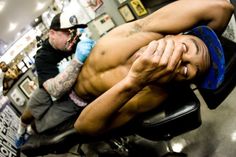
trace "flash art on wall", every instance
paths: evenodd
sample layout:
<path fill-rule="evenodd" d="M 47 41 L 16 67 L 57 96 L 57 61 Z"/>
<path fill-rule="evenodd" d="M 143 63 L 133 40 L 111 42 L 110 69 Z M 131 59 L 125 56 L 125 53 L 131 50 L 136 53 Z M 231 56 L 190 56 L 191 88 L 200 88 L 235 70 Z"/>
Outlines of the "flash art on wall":
<path fill-rule="evenodd" d="M 104 13 L 105 14 L 102 14 L 95 19 L 93 20 L 93 24 L 97 30 L 100 36 L 104 35 L 106 33 L 111 30 L 111 29 L 115 27 L 115 24 L 112 19 L 108 14 Z"/>
<path fill-rule="evenodd" d="M 124 18 L 125 22 L 129 22 L 135 20 L 135 17 L 133 13 L 127 4 L 125 5 L 124 5 L 118 8 L 119 11 L 123 18 Z"/>
<path fill-rule="evenodd" d="M 135 12 L 138 16 L 142 16 L 147 14 L 148 12 L 147 11 L 140 0 L 132 0 L 130 3 Z"/>

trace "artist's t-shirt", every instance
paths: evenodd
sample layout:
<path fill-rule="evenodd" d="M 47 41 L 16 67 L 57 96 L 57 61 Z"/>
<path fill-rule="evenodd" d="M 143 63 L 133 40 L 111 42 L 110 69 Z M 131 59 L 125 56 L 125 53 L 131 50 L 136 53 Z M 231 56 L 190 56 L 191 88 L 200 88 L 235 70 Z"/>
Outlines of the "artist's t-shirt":
<path fill-rule="evenodd" d="M 58 63 L 59 65 L 60 61 L 71 56 L 72 54 L 72 52 L 65 52 L 57 50 L 54 49 L 50 44 L 48 40 L 46 40 L 43 44 L 41 48 L 37 51 L 35 58 L 35 62 L 36 70 L 38 75 L 39 87 L 44 87 L 42 86 L 45 81 L 56 76 L 59 72 L 58 67 Z"/>

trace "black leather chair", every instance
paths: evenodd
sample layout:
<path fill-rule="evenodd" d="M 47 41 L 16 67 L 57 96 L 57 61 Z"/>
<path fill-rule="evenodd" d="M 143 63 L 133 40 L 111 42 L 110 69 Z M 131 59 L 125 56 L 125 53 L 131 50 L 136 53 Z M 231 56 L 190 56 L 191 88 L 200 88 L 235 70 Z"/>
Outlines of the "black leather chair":
<path fill-rule="evenodd" d="M 50 153 L 54 153 L 58 154 L 67 152 L 71 147 L 77 144 L 82 143 L 86 143 L 113 138 L 121 136 L 125 136 L 135 134 L 139 134 L 139 135 L 152 140 L 167 140 L 172 137 L 196 128 L 201 124 L 200 111 L 200 105 L 199 101 L 191 89 L 187 86 L 186 88 L 177 89 L 179 94 L 172 95 L 158 110 L 154 110 L 134 120 L 125 126 L 120 128 L 115 131 L 98 138 L 81 136 L 73 129 L 73 124 L 75 119 L 66 122 L 57 128 L 56 130 L 47 132 L 47 133 L 35 135 L 30 137 L 29 141 L 22 147 L 21 151 L 26 155 L 30 157 L 34 156 L 43 155 Z"/>
<path fill-rule="evenodd" d="M 27 143 L 23 146 L 21 150 L 25 155 L 30 157 L 52 153 L 58 154 L 67 152 L 74 145 L 107 139 L 119 136 L 124 136 L 133 134 L 137 134 L 145 138 L 156 141 L 159 140 L 168 140 L 175 136 L 197 128 L 201 125 L 200 107 L 200 103 L 193 90 L 188 86 L 174 89 L 175 90 L 168 100 L 157 110 L 154 110 L 143 115 L 121 128 L 105 136 L 96 138 L 82 136 L 76 133 L 75 129 L 73 129 L 73 123 L 76 117 L 72 120 L 65 123 L 57 129 L 46 133 L 32 136 Z M 222 37 L 222 43 L 225 51 L 226 65 L 226 73 L 224 82 L 217 90 L 213 91 L 202 89 L 198 89 L 210 109 L 215 109 L 225 99 L 235 86 L 236 82 L 236 43 Z M 169 153 L 177 155 L 174 151 Z M 181 153 L 178 155 L 187 156 Z"/>

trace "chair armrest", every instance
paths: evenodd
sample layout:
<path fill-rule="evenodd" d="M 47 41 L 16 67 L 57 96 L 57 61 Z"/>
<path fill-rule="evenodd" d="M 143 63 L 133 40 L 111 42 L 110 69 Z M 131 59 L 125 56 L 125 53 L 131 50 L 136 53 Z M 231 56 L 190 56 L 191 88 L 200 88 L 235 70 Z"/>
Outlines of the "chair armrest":
<path fill-rule="evenodd" d="M 161 112 L 158 113 L 162 115 L 154 114 L 153 116 L 152 114 L 146 115 L 143 119 L 141 126 L 141 128 L 139 134 L 143 137 L 152 140 L 167 140 L 173 137 L 186 132 L 194 129 L 200 126 L 201 124 L 200 107 L 200 103 L 194 92 L 189 88 L 178 92 L 174 95 L 173 95 L 163 104 L 164 106 Z"/>

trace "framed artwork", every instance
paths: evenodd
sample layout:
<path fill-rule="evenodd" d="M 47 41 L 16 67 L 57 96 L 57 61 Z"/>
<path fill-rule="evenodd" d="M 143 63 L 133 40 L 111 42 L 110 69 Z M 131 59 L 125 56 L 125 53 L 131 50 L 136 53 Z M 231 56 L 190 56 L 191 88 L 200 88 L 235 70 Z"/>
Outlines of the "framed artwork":
<path fill-rule="evenodd" d="M 82 6 L 85 11 L 89 16 L 91 19 L 95 19 L 98 14 L 97 15 L 97 10 L 103 6 L 103 1 L 101 0 L 77 0 L 81 6 Z M 103 10 L 102 8 L 101 10 Z"/>
<path fill-rule="evenodd" d="M 10 95 L 10 97 L 13 101 L 14 103 L 15 104 L 19 106 L 23 106 L 25 102 L 25 98 L 17 88 L 15 89 L 14 89 Z"/>
<path fill-rule="evenodd" d="M 91 9 L 95 11 L 103 5 L 103 1 L 101 0 L 86 0 L 89 7 L 93 8 Z"/>
<path fill-rule="evenodd" d="M 125 5 L 124 5 L 118 8 L 119 11 L 123 18 L 124 18 L 125 22 L 129 22 L 135 20 L 136 19 L 133 13 L 127 4 Z"/>
<path fill-rule="evenodd" d="M 24 93 L 27 98 L 31 98 L 30 97 L 32 94 L 34 90 L 31 86 L 30 83 L 31 85 L 30 81 L 31 83 L 31 79 L 27 76 L 20 84 L 19 82 L 19 87 L 23 93 Z"/>
<path fill-rule="evenodd" d="M 93 24 L 97 30 L 100 36 L 101 36 L 109 31 L 116 26 L 115 25 L 115 24 L 112 19 L 108 14 L 104 13 L 105 14 L 102 14 L 93 20 Z"/>
<path fill-rule="evenodd" d="M 119 4 L 121 4 L 127 1 L 128 0 L 117 0 Z"/>
<path fill-rule="evenodd" d="M 92 20 L 92 17 L 91 17 L 89 12 L 88 11 L 81 3 L 81 1 L 86 2 L 85 0 L 70 0 L 68 5 L 64 7 L 63 11 L 67 11 L 72 12 L 77 14 L 77 17 L 80 19 L 78 19 L 80 22 L 81 23 L 87 24 L 88 23 Z"/>
<path fill-rule="evenodd" d="M 146 15 L 148 12 L 147 11 L 140 0 L 132 0 L 130 3 L 132 7 L 136 14 L 136 15 L 141 16 Z"/>

